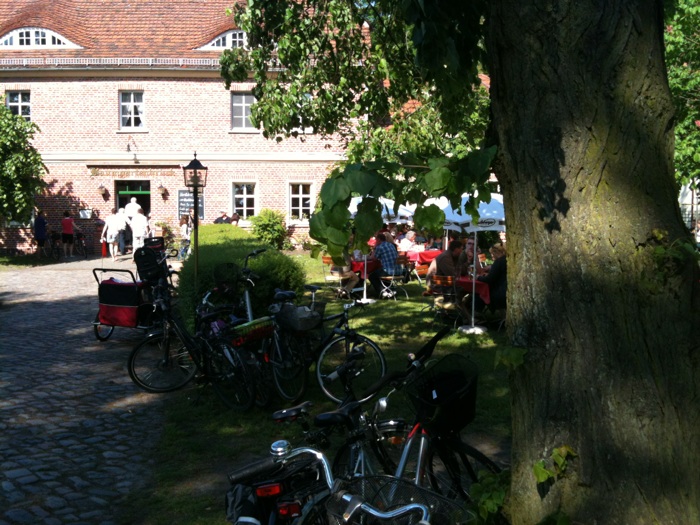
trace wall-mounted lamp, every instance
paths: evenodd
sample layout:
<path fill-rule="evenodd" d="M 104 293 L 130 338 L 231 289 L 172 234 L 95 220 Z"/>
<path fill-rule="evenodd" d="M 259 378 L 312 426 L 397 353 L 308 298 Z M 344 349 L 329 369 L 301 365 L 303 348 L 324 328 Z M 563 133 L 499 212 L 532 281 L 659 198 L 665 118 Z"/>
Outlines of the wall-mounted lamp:
<path fill-rule="evenodd" d="M 98 191 L 101 195 L 105 195 L 107 192 L 108 191 L 106 187 L 103 187 L 105 186 L 101 184 L 98 188 Z"/>
<path fill-rule="evenodd" d="M 167 193 L 167 189 L 161 184 L 157 189 L 158 191 L 161 195 L 165 195 Z"/>

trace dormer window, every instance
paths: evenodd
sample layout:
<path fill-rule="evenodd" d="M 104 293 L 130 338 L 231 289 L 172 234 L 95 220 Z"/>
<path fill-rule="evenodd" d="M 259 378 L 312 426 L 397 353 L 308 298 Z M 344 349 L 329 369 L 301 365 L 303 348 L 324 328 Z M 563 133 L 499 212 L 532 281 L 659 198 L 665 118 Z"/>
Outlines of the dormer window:
<path fill-rule="evenodd" d="M 36 28 L 21 28 L 11 31 L 0 38 L 0 47 L 15 49 L 57 48 L 70 49 L 79 49 L 80 47 L 64 37 L 48 29 Z"/>
<path fill-rule="evenodd" d="M 236 30 L 232 30 L 222 34 L 207 44 L 197 49 L 198 50 L 208 51 L 215 50 L 221 50 L 229 48 L 243 48 L 247 47 L 247 37 L 245 31 Z"/>

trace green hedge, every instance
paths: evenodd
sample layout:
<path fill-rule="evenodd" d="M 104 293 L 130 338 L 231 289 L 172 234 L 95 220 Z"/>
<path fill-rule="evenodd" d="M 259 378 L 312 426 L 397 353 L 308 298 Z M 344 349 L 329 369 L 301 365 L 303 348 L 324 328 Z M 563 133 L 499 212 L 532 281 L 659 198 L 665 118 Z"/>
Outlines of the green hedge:
<path fill-rule="evenodd" d="M 267 251 L 249 260 L 249 268 L 259 276 L 252 294 L 253 311 L 256 317 L 265 315 L 273 297 L 275 288 L 295 291 L 301 295 L 305 281 L 305 272 L 299 263 L 270 246 L 266 245 L 244 229 L 226 224 L 220 225 L 211 225 L 199 226 L 199 269 L 198 273 L 199 287 L 199 294 L 195 291 L 194 274 L 194 253 L 185 261 L 180 272 L 179 283 L 180 308 L 183 316 L 190 319 L 198 302 L 204 292 L 215 286 L 214 273 L 216 266 L 225 263 L 234 263 L 239 266 L 243 266 L 246 255 L 259 248 L 267 248 Z"/>

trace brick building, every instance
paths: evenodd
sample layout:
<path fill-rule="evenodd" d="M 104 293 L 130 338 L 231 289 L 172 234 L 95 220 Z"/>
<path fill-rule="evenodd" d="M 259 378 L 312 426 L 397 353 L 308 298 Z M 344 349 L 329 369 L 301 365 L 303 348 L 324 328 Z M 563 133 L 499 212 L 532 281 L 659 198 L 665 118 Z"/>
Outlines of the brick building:
<path fill-rule="evenodd" d="M 96 243 L 99 220 L 134 197 L 154 221 L 166 221 L 174 226 L 194 200 L 184 184 L 182 168 L 194 155 L 208 168 L 208 180 L 200 200 L 203 224 L 212 222 L 222 210 L 240 213 L 242 226 L 250 225 L 247 219 L 266 207 L 284 212 L 288 226 L 299 239 L 308 231 L 308 218 L 330 166 L 344 155 L 340 144 L 309 134 L 300 139 L 268 140 L 248 121 L 252 83 L 234 84 L 226 91 L 218 69 L 218 56 L 224 47 L 245 45 L 245 34 L 233 28 L 233 19 L 225 14 L 233 0 L 18 0 L 0 3 L 0 91 L 11 110 L 38 124 L 40 130 L 34 142 L 48 169 L 48 193 L 37 197 L 38 207 L 46 211 L 50 227 L 57 229 L 64 210 L 71 210 Z M 29 251 L 30 228 L 5 224 L 0 231 L 0 242 L 3 248 Z"/>

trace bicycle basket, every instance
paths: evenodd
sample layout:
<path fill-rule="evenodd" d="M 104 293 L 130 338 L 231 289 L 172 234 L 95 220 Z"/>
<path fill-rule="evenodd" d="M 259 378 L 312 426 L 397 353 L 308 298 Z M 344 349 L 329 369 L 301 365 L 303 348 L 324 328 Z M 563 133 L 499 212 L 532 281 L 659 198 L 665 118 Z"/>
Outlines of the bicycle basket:
<path fill-rule="evenodd" d="M 308 331 L 318 327 L 322 322 L 326 303 L 320 302 L 314 302 L 311 307 L 305 306 L 299 306 L 289 303 L 282 304 L 279 311 L 274 314 L 276 321 L 282 328 L 293 331 Z"/>
<path fill-rule="evenodd" d="M 147 247 L 157 251 L 165 251 L 165 243 L 163 237 L 148 237 L 144 239 L 144 247 Z"/>
<path fill-rule="evenodd" d="M 360 497 L 364 502 L 381 511 L 389 511 L 411 503 L 419 503 L 427 506 L 429 510 L 431 523 L 442 525 L 462 525 L 473 523 L 475 519 L 475 515 L 461 506 L 459 502 L 447 499 L 429 490 L 419 487 L 407 480 L 386 476 L 370 476 L 357 478 L 346 482 L 341 482 L 337 488 L 345 493 Z M 375 525 L 413 525 L 418 523 L 422 515 L 418 512 L 414 512 L 392 520 L 375 518 L 367 513 L 357 513 L 350 522 L 345 521 L 343 515 L 349 504 L 341 498 L 339 491 L 335 491 L 333 495 L 327 500 L 326 509 L 328 516 L 328 523 L 340 525 L 348 523 L 359 523 Z"/>
<path fill-rule="evenodd" d="M 148 282 L 153 283 L 157 282 L 161 278 L 167 278 L 168 272 L 168 268 L 164 262 L 159 262 L 159 257 L 157 252 L 150 248 L 142 247 L 137 249 L 134 255 L 134 261 L 136 265 L 138 274 L 141 279 Z"/>
<path fill-rule="evenodd" d="M 475 413 L 478 368 L 474 362 L 459 354 L 450 354 L 428 367 L 422 373 L 406 385 L 405 391 L 415 410 L 419 421 L 430 431 L 436 433 L 447 433 L 453 431 L 459 431 L 474 419 Z"/>

